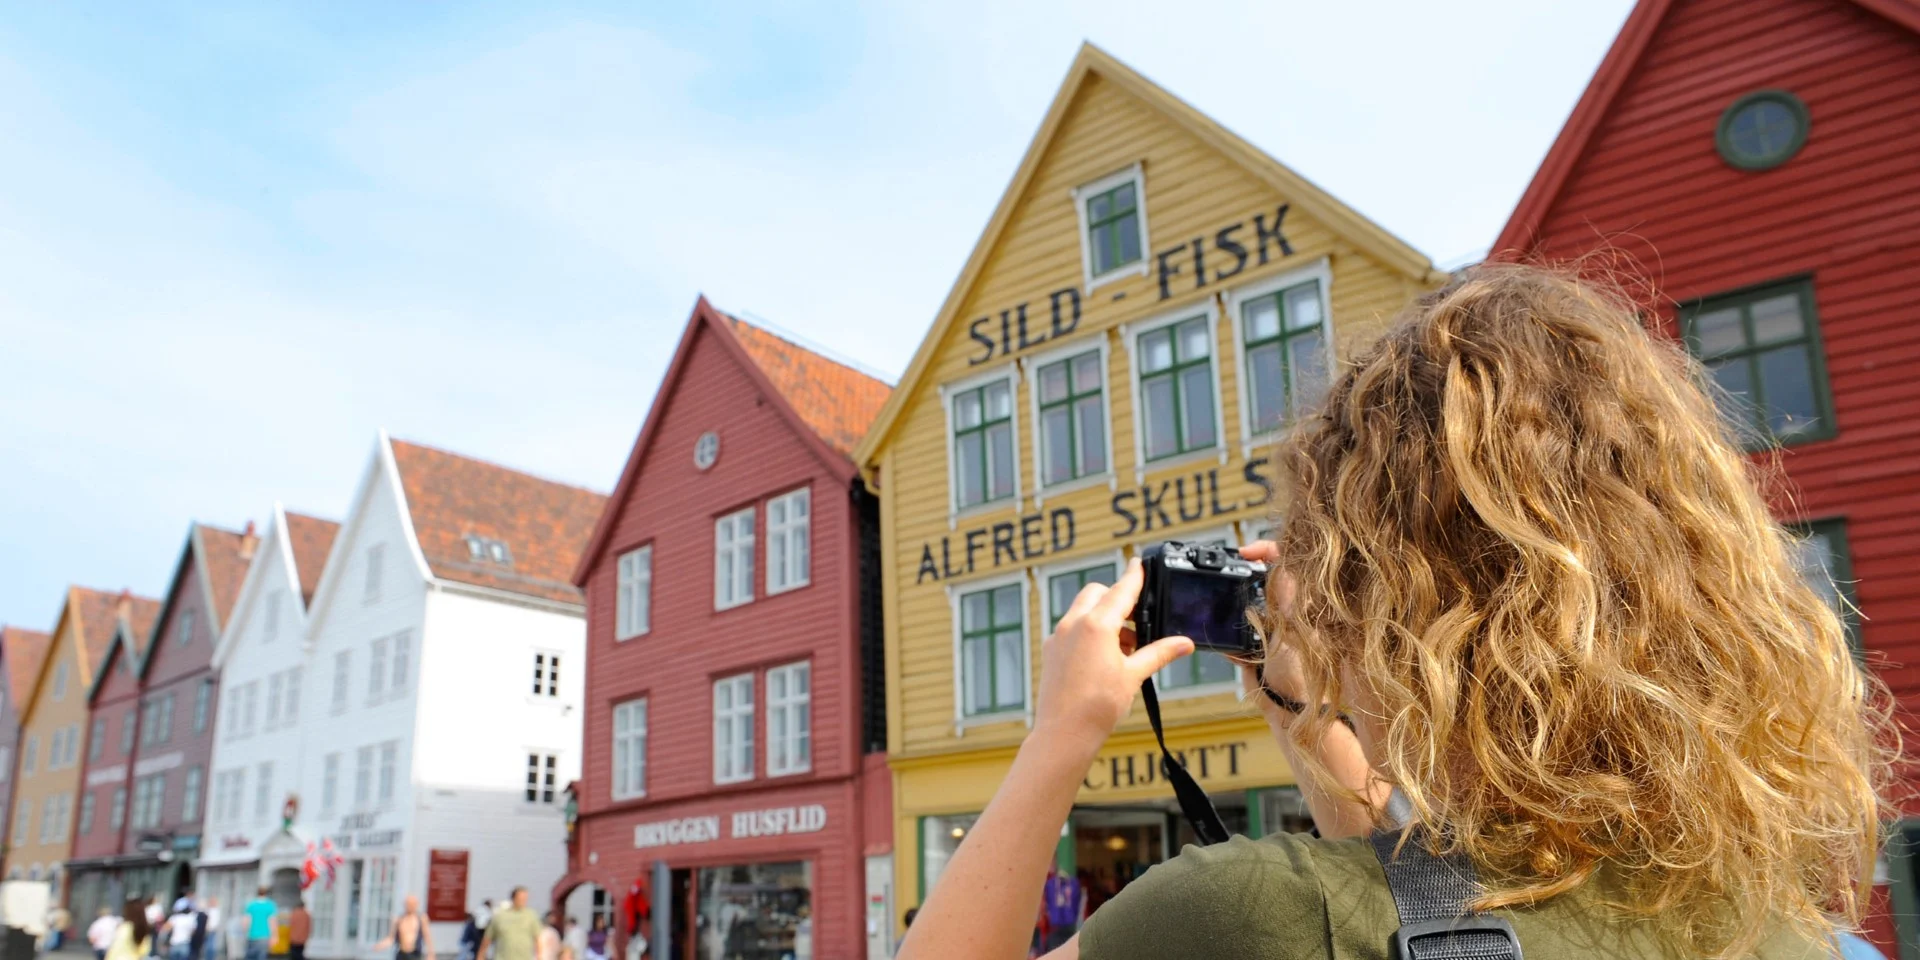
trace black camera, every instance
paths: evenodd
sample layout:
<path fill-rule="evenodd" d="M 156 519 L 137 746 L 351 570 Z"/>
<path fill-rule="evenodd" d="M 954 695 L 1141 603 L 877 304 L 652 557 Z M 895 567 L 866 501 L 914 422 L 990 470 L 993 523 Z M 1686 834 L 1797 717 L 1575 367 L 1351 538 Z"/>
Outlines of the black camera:
<path fill-rule="evenodd" d="M 1262 653 L 1261 639 L 1248 616 L 1248 609 L 1263 606 L 1268 567 L 1265 563 L 1246 560 L 1234 549 L 1214 545 L 1168 541 L 1149 547 L 1141 554 L 1144 582 L 1133 616 L 1136 642 L 1143 645 L 1168 636 L 1187 636 L 1199 650 L 1210 650 L 1241 659 L 1258 659 Z"/>

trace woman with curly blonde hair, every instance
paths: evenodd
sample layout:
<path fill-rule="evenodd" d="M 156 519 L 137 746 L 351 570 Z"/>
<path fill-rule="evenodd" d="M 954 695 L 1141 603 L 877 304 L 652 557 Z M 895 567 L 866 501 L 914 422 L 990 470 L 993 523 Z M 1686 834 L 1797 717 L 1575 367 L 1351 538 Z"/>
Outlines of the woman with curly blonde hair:
<path fill-rule="evenodd" d="M 1528 958 L 1831 957 L 1834 931 L 1857 926 L 1865 907 L 1896 739 L 1884 689 L 1854 661 L 1837 614 L 1795 573 L 1789 533 L 1771 517 L 1753 466 L 1715 409 L 1703 371 L 1677 345 L 1650 337 L 1631 303 L 1602 289 L 1541 268 L 1490 264 L 1419 300 L 1380 341 L 1341 372 L 1319 411 L 1301 418 L 1281 447 L 1285 475 L 1278 540 L 1246 551 L 1272 562 L 1265 662 L 1246 669 L 1270 693 L 1261 706 L 1306 790 L 1321 836 L 1282 835 L 1187 849 L 1107 902 L 1056 958 L 1384 958 L 1400 921 L 1383 869 L 1413 844 L 1472 871 L 1473 908 L 1509 922 Z M 1088 586 L 1044 646 L 1035 726 L 996 796 L 927 898 L 900 956 L 909 960 L 1021 957 L 1050 854 L 1093 752 L 1130 709 L 1137 685 L 1192 645 L 1177 637 L 1134 650 L 1125 625 L 1141 585 L 1137 561 L 1114 587 Z M 1410 828 L 1377 851 L 1365 833 Z"/>

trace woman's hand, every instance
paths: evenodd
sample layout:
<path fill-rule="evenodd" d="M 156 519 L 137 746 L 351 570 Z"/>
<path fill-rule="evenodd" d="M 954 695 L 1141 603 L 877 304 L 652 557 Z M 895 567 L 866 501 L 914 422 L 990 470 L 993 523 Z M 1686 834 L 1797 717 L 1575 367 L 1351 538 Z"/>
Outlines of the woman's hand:
<path fill-rule="evenodd" d="M 1096 750 L 1129 711 L 1136 692 L 1146 678 L 1194 648 L 1186 637 L 1167 637 L 1135 651 L 1131 629 L 1126 629 L 1144 580 L 1140 560 L 1134 559 L 1113 587 L 1092 583 L 1083 588 L 1044 645 L 1034 732 L 1071 740 Z"/>

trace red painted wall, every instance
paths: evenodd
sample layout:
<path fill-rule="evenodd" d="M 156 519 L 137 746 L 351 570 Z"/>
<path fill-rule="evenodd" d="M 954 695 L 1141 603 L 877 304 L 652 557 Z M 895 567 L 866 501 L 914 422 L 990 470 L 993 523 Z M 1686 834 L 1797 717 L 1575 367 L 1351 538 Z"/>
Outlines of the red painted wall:
<path fill-rule="evenodd" d="M 136 748 L 136 760 L 162 760 L 178 753 L 180 762 L 167 771 L 166 794 L 158 831 L 184 836 L 197 834 L 203 824 L 211 778 L 210 763 L 217 712 L 217 683 L 209 689 L 204 729 L 195 730 L 196 702 L 200 686 L 214 681 L 211 659 L 217 637 L 197 566 L 191 563 L 185 576 L 178 578 L 172 605 L 154 643 L 141 681 L 144 699 L 173 696 L 172 732 L 164 742 Z M 183 817 L 187 771 L 200 770 L 200 796 L 191 816 Z M 194 609 L 193 636 L 184 638 L 180 630 L 183 610 Z M 133 853 L 139 834 L 129 829 L 124 852 Z M 266 702 L 262 693 L 260 724 L 265 722 Z"/>
<path fill-rule="evenodd" d="M 588 635 L 581 836 L 574 873 L 619 893 L 658 856 L 677 867 L 800 859 L 813 861 L 814 955 L 849 958 L 865 953 L 862 854 L 871 839 L 862 808 L 855 518 L 847 482 L 826 467 L 770 398 L 760 394 L 744 363 L 704 325 L 684 345 L 683 371 L 670 392 L 656 397 L 652 444 L 625 499 L 608 504 L 616 524 L 587 581 Z M 729 813 L 809 803 L 827 806 L 827 828 L 818 833 L 635 850 L 633 825 L 695 815 L 720 815 L 725 826 Z M 812 771 L 801 775 L 767 778 L 767 668 L 804 659 L 811 661 Z M 742 784 L 713 784 L 712 681 L 745 671 L 755 671 L 755 778 Z M 811 486 L 811 566 L 809 586 L 772 596 L 765 595 L 767 498 Z M 725 611 L 714 611 L 714 521 L 746 506 L 756 507 L 754 601 Z M 643 694 L 649 699 L 646 799 L 618 802 L 610 799 L 612 706 Z M 623 642 L 614 641 L 618 557 L 649 541 L 653 548 L 651 632 Z M 720 459 L 706 472 L 693 467 L 695 439 L 711 429 L 721 435 Z"/>
<path fill-rule="evenodd" d="M 1540 252 L 1555 260 L 1606 248 L 1631 256 L 1664 296 L 1679 302 L 1810 273 L 1839 428 L 1835 438 L 1789 447 L 1782 457 L 1791 497 L 1775 505 L 1783 520 L 1844 518 L 1869 658 L 1909 709 L 1920 705 L 1920 415 L 1920 303 L 1911 290 L 1920 272 L 1920 152 L 1913 147 L 1913 105 L 1920 102 L 1920 37 L 1845 0 L 1677 0 L 1542 222 Z M 1797 156 L 1770 171 L 1742 172 L 1721 161 L 1713 139 L 1720 113 L 1738 96 L 1762 88 L 1784 88 L 1803 99 L 1811 115 L 1809 140 Z M 1893 938 L 1882 886 L 1868 932 L 1889 952 Z"/>
<path fill-rule="evenodd" d="M 121 853 L 123 832 L 113 828 L 111 813 L 113 795 L 116 789 L 125 788 L 131 796 L 131 752 L 122 750 L 124 724 L 137 721 L 138 685 L 124 648 L 116 649 L 104 666 L 107 673 L 93 700 L 83 751 L 81 788 L 83 797 L 90 793 L 94 798 L 94 814 L 91 824 L 84 823 L 81 814 L 85 800 L 75 800 L 73 858 L 80 859 Z M 93 774 L 118 767 L 119 777 L 88 788 L 88 780 Z M 101 737 L 95 737 L 92 730 L 104 720 Z"/>

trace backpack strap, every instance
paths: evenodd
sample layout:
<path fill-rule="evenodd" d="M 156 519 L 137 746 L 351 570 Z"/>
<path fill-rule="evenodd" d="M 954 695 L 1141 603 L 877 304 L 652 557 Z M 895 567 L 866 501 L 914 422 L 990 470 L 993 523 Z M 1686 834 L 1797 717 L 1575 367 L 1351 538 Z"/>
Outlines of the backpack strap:
<path fill-rule="evenodd" d="M 1463 856 L 1435 857 L 1416 833 L 1401 846 L 1402 833 L 1381 831 L 1371 834 L 1369 841 L 1383 868 L 1401 925 L 1393 935 L 1391 960 L 1522 960 L 1521 946 L 1510 924 L 1503 918 L 1473 911 L 1470 905 L 1481 891 L 1473 865 Z"/>

